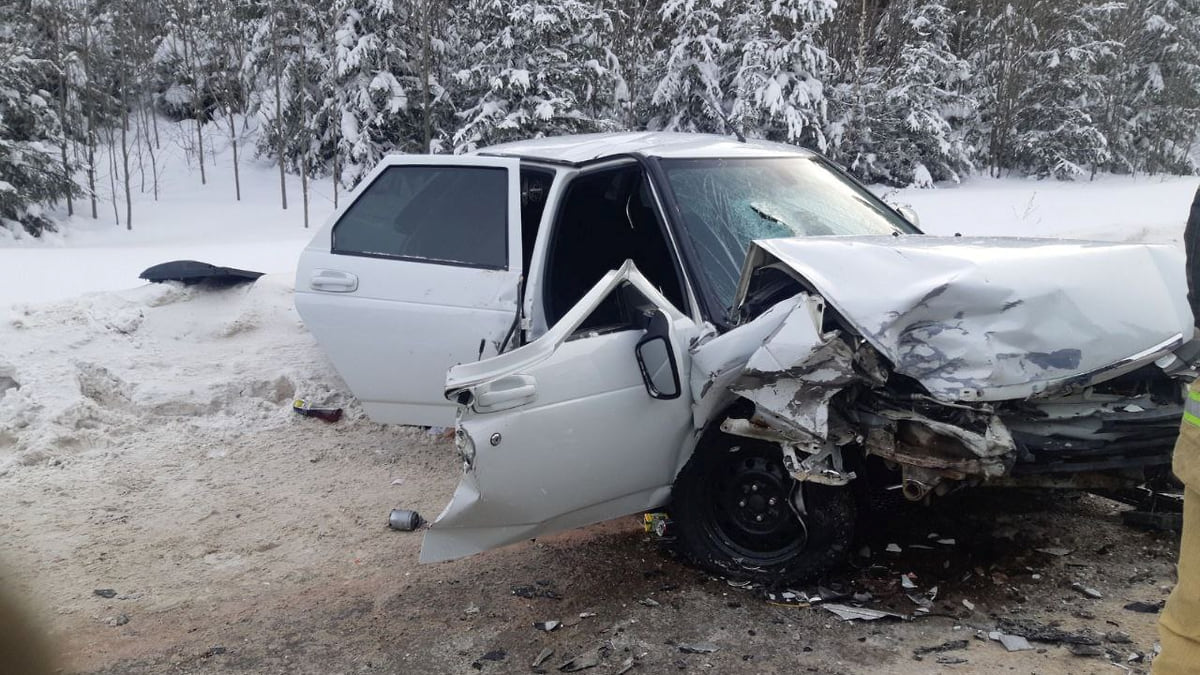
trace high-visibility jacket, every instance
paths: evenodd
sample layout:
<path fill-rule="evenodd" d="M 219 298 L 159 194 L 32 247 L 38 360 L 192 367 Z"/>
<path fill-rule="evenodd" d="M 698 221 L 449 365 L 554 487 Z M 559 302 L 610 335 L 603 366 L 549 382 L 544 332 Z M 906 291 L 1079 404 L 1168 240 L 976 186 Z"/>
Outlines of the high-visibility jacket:
<path fill-rule="evenodd" d="M 1200 381 L 1190 387 L 1179 438 L 1174 449 L 1173 471 L 1185 485 L 1184 521 L 1178 565 L 1178 582 L 1168 599 L 1166 606 L 1159 620 L 1159 633 L 1162 652 L 1153 662 L 1152 672 L 1156 675 L 1200 674 Z"/>

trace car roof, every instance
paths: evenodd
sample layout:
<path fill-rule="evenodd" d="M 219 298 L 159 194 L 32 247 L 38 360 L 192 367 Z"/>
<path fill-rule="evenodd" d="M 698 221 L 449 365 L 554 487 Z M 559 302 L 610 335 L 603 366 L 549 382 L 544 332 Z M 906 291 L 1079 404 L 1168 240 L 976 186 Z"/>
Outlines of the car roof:
<path fill-rule="evenodd" d="M 731 136 L 669 132 L 620 132 L 547 137 L 503 144 L 477 149 L 473 154 L 488 156 L 511 157 L 574 166 L 592 163 L 621 156 L 636 155 L 665 158 L 748 158 L 800 156 L 811 157 L 814 153 L 796 146 L 758 140 L 740 141 Z"/>

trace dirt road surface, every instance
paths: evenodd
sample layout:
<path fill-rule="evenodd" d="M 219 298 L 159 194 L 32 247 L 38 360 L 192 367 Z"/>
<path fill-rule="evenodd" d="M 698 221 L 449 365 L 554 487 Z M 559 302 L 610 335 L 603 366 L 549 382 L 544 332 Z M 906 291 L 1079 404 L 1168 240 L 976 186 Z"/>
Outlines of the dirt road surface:
<path fill-rule="evenodd" d="M 27 596 L 52 635 L 67 673 L 527 673 L 539 652 L 553 650 L 540 669 L 553 673 L 573 658 L 598 661 L 590 673 L 614 673 L 632 661 L 632 673 L 705 672 L 921 673 L 938 672 L 1086 673 L 1145 672 L 1155 644 L 1154 615 L 1123 609 L 1128 602 L 1161 602 L 1173 583 L 1175 543 L 1170 535 L 1136 531 L 1121 524 L 1118 504 L 1089 494 L 984 492 L 886 516 L 864 543 L 872 550 L 821 582 L 827 589 L 872 594 L 867 606 L 909 615 L 918 607 L 905 593 L 925 596 L 938 587 L 929 614 L 905 621 L 846 622 L 819 607 L 772 602 L 760 589 L 739 588 L 677 563 L 630 517 L 445 564 L 417 565 L 421 534 L 390 531 L 385 525 L 389 508 L 405 507 L 436 517 L 458 480 L 453 444 L 423 429 L 375 426 L 353 405 L 336 425 L 298 416 L 260 431 L 248 425 L 196 433 L 190 445 L 157 441 L 152 419 L 106 449 L 10 468 L 0 479 L 0 556 L 4 586 Z M 1076 656 L 1062 642 L 1030 640 L 1033 650 L 1010 652 L 986 635 L 999 627 L 1029 633 L 1031 622 L 1061 629 L 1071 638 L 1096 643 L 1090 656 Z M 955 648 L 914 658 L 914 650 L 949 643 Z M 679 647 L 699 642 L 717 651 L 685 654 Z M 1096 600 L 1070 587 L 1075 581 L 1100 592 Z M 915 592 L 900 587 L 902 573 L 914 573 Z M 539 631 L 534 622 L 562 621 L 554 632 Z M 900 554 L 886 552 L 888 542 L 903 547 Z"/>

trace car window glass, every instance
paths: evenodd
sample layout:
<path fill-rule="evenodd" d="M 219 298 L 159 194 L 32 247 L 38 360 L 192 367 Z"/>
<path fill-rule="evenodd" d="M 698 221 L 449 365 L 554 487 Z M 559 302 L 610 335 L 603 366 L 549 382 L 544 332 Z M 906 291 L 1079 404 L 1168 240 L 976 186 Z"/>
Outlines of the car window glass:
<path fill-rule="evenodd" d="M 508 176 L 504 168 L 451 166 L 394 166 L 385 170 L 359 196 L 333 227 L 333 253 L 394 258 L 499 269 L 507 268 L 507 242 Z"/>
<path fill-rule="evenodd" d="M 803 157 L 796 158 L 664 160 L 662 164 L 684 220 L 684 230 L 698 256 L 701 273 L 706 275 L 724 308 L 733 302 L 743 260 L 750 242 L 759 239 L 800 236 L 890 234 L 897 231 L 914 231 L 900 217 L 879 204 L 868 194 L 816 160 Z"/>

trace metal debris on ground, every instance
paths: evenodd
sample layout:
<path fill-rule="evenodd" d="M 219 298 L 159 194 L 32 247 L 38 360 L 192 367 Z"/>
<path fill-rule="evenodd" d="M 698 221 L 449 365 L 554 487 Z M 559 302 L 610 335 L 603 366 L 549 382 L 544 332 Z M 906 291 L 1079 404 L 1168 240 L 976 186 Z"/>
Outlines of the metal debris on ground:
<path fill-rule="evenodd" d="M 581 619 L 591 618 L 597 616 L 597 612 L 582 612 L 577 616 Z"/>
<path fill-rule="evenodd" d="M 975 611 L 975 605 L 971 601 L 967 599 L 963 599 L 961 602 L 964 607 L 970 611 Z"/>
<path fill-rule="evenodd" d="M 1059 557 L 1070 555 L 1073 551 L 1069 549 L 1058 547 L 1047 547 L 1045 548 L 1038 548 L 1034 550 L 1049 555 Z"/>
<path fill-rule="evenodd" d="M 537 668 L 543 664 L 554 653 L 554 649 L 550 648 L 543 648 L 532 662 L 531 667 Z"/>
<path fill-rule="evenodd" d="M 902 548 L 898 544 L 894 543 L 889 543 L 886 547 L 886 552 L 891 553 L 895 553 L 897 554 L 902 552 Z"/>
<path fill-rule="evenodd" d="M 917 593 L 908 593 L 906 595 L 911 602 L 918 606 L 918 610 L 923 610 L 928 611 L 933 606 L 933 602 L 929 598 Z"/>
<path fill-rule="evenodd" d="M 480 614 L 480 608 L 472 602 L 464 611 L 465 614 L 470 615 Z"/>
<path fill-rule="evenodd" d="M 1073 633 L 1028 619 L 1010 619 L 1006 618 L 998 620 L 998 630 L 1002 632 L 1021 636 L 1033 641 L 1051 643 L 1098 645 L 1101 643 L 1100 639 L 1089 631 L 1084 631 Z"/>
<path fill-rule="evenodd" d="M 1034 649 L 1027 639 L 1018 635 L 1012 635 L 998 631 L 994 631 L 988 635 L 992 639 L 1000 642 L 1008 652 L 1025 651 Z"/>
<path fill-rule="evenodd" d="M 558 629 L 563 624 L 559 621 L 555 620 L 546 620 L 548 621 L 535 622 L 533 625 L 535 629 L 547 632 L 551 632 Z"/>
<path fill-rule="evenodd" d="M 821 607 L 833 613 L 843 620 L 847 621 L 852 620 L 857 620 L 872 621 L 884 618 L 893 618 L 903 620 L 909 620 L 911 617 L 902 614 L 866 608 L 854 607 L 846 605 L 833 603 L 821 603 Z"/>
<path fill-rule="evenodd" d="M 1161 611 L 1165 605 L 1165 601 L 1160 600 L 1156 602 L 1149 602 L 1135 601 L 1124 605 L 1124 609 L 1130 611 L 1142 613 L 1157 613 Z"/>
<path fill-rule="evenodd" d="M 942 665 L 958 665 L 968 663 L 967 659 L 961 657 L 942 655 L 936 658 L 936 663 Z"/>
<path fill-rule="evenodd" d="M 924 656 L 933 653 L 937 653 L 967 649 L 970 641 L 963 639 L 958 640 L 952 640 L 944 642 L 938 645 L 914 648 L 913 652 L 914 658 L 919 661 Z"/>
<path fill-rule="evenodd" d="M 819 593 L 811 595 L 807 593 L 788 590 L 779 593 L 767 592 L 766 597 L 768 603 L 776 605 L 806 607 L 813 603 L 820 602 L 822 599 Z"/>
<path fill-rule="evenodd" d="M 651 598 L 644 598 L 639 600 L 639 604 L 649 607 L 658 607 L 661 603 Z"/>
<path fill-rule="evenodd" d="M 558 667 L 558 670 L 565 672 L 575 672 L 598 666 L 600 663 L 600 657 L 599 650 L 593 650 L 574 657 L 570 659 Z"/>
<path fill-rule="evenodd" d="M 104 598 L 109 599 L 114 598 L 117 594 L 117 590 L 109 588 L 105 588 L 103 589 L 96 589 L 93 591 L 94 595 Z"/>
<path fill-rule="evenodd" d="M 901 584 L 902 588 L 909 589 L 913 589 L 918 588 L 914 580 L 915 575 L 911 573 L 907 573 L 902 575 L 901 576 Z"/>
<path fill-rule="evenodd" d="M 1103 598 L 1103 594 L 1096 589 L 1085 586 L 1077 582 L 1071 583 L 1071 588 L 1085 596 L 1094 599 L 1099 599 Z"/>
<path fill-rule="evenodd" d="M 424 521 L 417 511 L 402 509 L 392 509 L 389 514 L 388 525 L 391 529 L 402 531 L 413 531 L 419 528 Z"/>
<path fill-rule="evenodd" d="M 627 657 L 623 662 L 620 668 L 616 671 L 615 675 L 623 675 L 628 672 L 634 667 L 635 661 L 634 657 Z"/>
<path fill-rule="evenodd" d="M 937 540 L 937 544 L 951 546 L 956 545 L 956 538 L 943 538 Z"/>
<path fill-rule="evenodd" d="M 678 645 L 678 651 L 689 654 L 710 654 L 720 650 L 718 646 L 710 642 L 697 642 L 699 643 L 683 644 Z"/>

